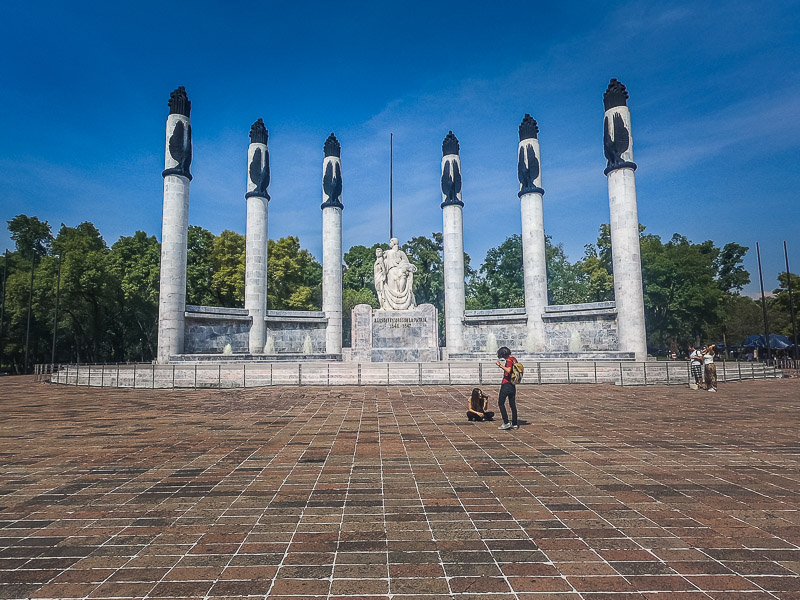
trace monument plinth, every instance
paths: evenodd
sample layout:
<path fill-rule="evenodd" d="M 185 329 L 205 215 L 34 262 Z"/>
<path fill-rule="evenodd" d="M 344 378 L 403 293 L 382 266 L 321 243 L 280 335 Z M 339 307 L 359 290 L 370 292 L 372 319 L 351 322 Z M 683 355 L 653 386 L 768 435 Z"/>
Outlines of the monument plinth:
<path fill-rule="evenodd" d="M 352 349 L 351 360 L 361 362 L 434 362 L 439 360 L 437 308 L 430 304 L 423 304 L 411 309 L 403 310 L 389 310 L 373 309 L 370 305 L 361 304 L 354 307 L 352 311 L 351 340 Z"/>

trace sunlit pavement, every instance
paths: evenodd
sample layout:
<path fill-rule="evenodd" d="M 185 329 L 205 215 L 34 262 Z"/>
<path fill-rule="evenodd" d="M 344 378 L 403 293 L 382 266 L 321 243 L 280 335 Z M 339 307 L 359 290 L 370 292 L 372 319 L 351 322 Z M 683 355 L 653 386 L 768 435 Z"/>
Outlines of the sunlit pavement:
<path fill-rule="evenodd" d="M 34 383 L 31 378 L 3 378 L 0 389 L 0 598 L 103 598 L 316 597 L 550 599 L 800 599 L 800 379 L 721 384 L 718 394 L 675 387 L 519 386 L 520 430 L 498 431 L 498 423 L 469 423 L 464 416 L 468 387 L 289 387 L 227 391 L 163 391 L 90 389 Z"/>

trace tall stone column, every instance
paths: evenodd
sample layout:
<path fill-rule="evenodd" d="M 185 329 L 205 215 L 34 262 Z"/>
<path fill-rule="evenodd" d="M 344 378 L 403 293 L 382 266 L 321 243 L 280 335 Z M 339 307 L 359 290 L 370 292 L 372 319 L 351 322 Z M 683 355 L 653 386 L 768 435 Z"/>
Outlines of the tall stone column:
<path fill-rule="evenodd" d="M 270 172 L 268 144 L 268 132 L 261 117 L 251 126 L 250 135 L 251 142 L 248 149 L 248 176 L 247 191 L 245 195 L 247 206 L 246 240 L 245 293 L 245 306 L 251 319 L 248 344 L 250 353 L 263 353 L 266 340 L 267 276 L 268 212 L 268 204 L 270 197 L 267 191 L 270 180 Z"/>
<path fill-rule="evenodd" d="M 459 153 L 459 143 L 453 132 L 449 131 L 442 144 L 442 187 L 443 201 L 441 205 L 443 212 L 443 250 L 445 299 L 445 321 L 446 327 L 445 336 L 448 355 L 464 352 L 463 322 L 465 309 L 465 293 L 463 237 L 463 204 L 461 190 L 461 167 Z"/>
<path fill-rule="evenodd" d="M 184 347 L 184 317 L 185 309 L 189 195 L 189 183 L 192 178 L 190 171 L 192 152 L 190 113 L 191 103 L 188 99 L 184 87 L 180 87 L 171 93 L 168 104 L 170 109 L 166 126 L 165 168 L 162 174 L 164 181 L 160 281 L 157 362 L 166 364 L 172 355 L 183 353 Z"/>
<path fill-rule="evenodd" d="M 620 351 L 634 352 L 636 361 L 645 361 L 647 356 L 638 214 L 635 181 L 635 171 L 637 167 L 633 160 L 630 112 L 627 106 L 628 94 L 624 85 L 612 78 L 603 98 L 605 107 L 604 130 L 604 151 L 607 162 L 605 173 L 608 179 L 610 214 L 610 226 L 614 287 L 617 315 L 619 343 Z"/>
<path fill-rule="evenodd" d="M 342 188 L 341 155 L 341 145 L 332 132 L 324 144 L 322 224 L 323 264 L 322 297 L 322 309 L 327 318 L 326 337 L 326 354 L 340 354 L 342 350 L 342 217 L 343 205 L 341 201 Z"/>
<path fill-rule="evenodd" d="M 544 352 L 546 348 L 544 326 L 542 315 L 548 302 L 548 293 L 543 215 L 543 199 L 544 191 L 541 186 L 540 150 L 538 138 L 539 129 L 536 121 L 526 113 L 519 127 L 518 166 L 518 176 L 520 184 L 519 199 L 520 197 L 525 303 L 527 319 L 527 335 L 525 346 L 526 352 Z"/>

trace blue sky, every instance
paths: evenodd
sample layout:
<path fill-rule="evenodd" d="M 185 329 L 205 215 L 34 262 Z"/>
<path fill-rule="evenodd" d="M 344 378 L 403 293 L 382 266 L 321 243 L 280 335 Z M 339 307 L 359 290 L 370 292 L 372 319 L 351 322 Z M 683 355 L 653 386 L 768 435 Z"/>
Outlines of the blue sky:
<path fill-rule="evenodd" d="M 342 142 L 344 247 L 388 241 L 389 132 L 394 132 L 395 233 L 401 240 L 441 230 L 440 158 L 442 138 L 451 128 L 460 139 L 463 176 L 465 247 L 477 267 L 487 251 L 521 228 L 516 172 L 517 126 L 526 111 L 539 121 L 546 230 L 576 261 L 609 217 L 602 142 L 603 92 L 612 76 L 626 84 L 630 93 L 640 221 L 664 239 L 679 231 L 693 241 L 736 242 L 752 248 L 745 261 L 754 281 L 745 292 L 758 289 L 754 242 L 760 241 L 767 289 L 775 288 L 777 272 L 784 270 L 782 240 L 788 241 L 792 271 L 800 272 L 800 2 L 501 2 L 303 2 L 4 2 L 0 10 L 0 195 L 4 222 L 20 212 L 72 226 L 86 220 L 95 222 L 109 244 L 140 229 L 160 237 L 165 122 L 169 92 L 183 84 L 192 102 L 194 156 L 189 221 L 217 233 L 226 228 L 245 233 L 245 172 L 249 126 L 262 116 L 271 134 L 270 238 L 298 234 L 302 245 L 321 258 L 321 173 L 323 141 L 332 130 Z M 0 249 L 14 246 L 3 228 Z"/>

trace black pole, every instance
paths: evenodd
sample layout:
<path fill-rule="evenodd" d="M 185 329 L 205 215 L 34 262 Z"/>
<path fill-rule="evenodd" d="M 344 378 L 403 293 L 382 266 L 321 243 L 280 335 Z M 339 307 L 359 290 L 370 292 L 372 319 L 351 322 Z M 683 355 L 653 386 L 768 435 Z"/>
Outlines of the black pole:
<path fill-rule="evenodd" d="M 789 297 L 789 301 L 793 332 L 794 356 L 794 360 L 798 361 L 798 349 L 797 334 L 796 313 L 794 307 L 791 283 L 791 273 L 789 267 L 788 254 L 786 241 L 783 242 L 785 256 L 787 279 L 787 285 Z"/>
<path fill-rule="evenodd" d="M 390 133 L 390 208 L 390 239 L 394 237 L 393 234 L 393 133 Z"/>
<path fill-rule="evenodd" d="M 771 360 L 771 354 L 769 334 L 769 330 L 765 296 L 761 263 L 759 243 L 756 243 L 759 274 L 761 294 L 763 315 L 765 336 L 767 353 L 767 365 Z"/>
<path fill-rule="evenodd" d="M 59 255 L 57 266 L 57 288 L 55 302 L 53 333 L 51 356 L 51 365 L 55 364 L 54 363 L 56 349 L 57 335 L 58 311 L 59 304 L 60 284 L 60 276 L 61 258 Z"/>
<path fill-rule="evenodd" d="M 27 374 L 28 367 L 29 345 L 30 329 L 32 309 L 32 299 L 34 279 L 35 263 L 35 253 L 32 257 L 31 276 L 30 280 L 29 299 L 26 330 L 25 343 L 24 369 L 23 374 Z"/>
<path fill-rule="evenodd" d="M 5 329 L 4 327 L 5 323 L 4 318 L 6 298 L 6 285 L 7 277 L 8 255 L 8 250 L 6 249 L 4 253 L 4 264 L 2 288 L 2 304 L 0 307 L 0 368 L 2 368 L 4 355 L 5 339 Z"/>

